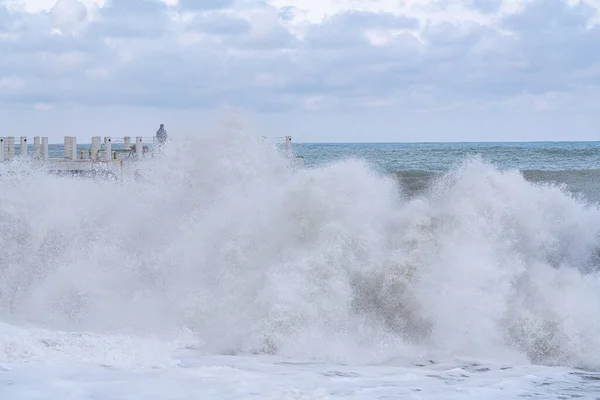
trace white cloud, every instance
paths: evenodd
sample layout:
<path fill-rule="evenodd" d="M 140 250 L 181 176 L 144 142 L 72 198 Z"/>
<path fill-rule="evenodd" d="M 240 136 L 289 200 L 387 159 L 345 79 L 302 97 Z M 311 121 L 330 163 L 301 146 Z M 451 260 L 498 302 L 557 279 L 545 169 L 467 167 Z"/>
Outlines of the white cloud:
<path fill-rule="evenodd" d="M 64 34 L 73 34 L 79 31 L 83 27 L 86 22 L 87 12 L 86 6 L 80 0 L 58 0 L 50 11 L 50 19 L 54 27 Z"/>
<path fill-rule="evenodd" d="M 110 107 L 117 105 L 165 110 L 208 109 L 225 104 L 237 105 L 255 113 L 285 114 L 310 112 L 327 119 L 326 113 L 391 112 L 401 107 L 406 112 L 447 110 L 469 116 L 483 105 L 508 110 L 506 103 L 521 108 L 525 103 L 533 113 L 577 106 L 586 111 L 599 99 L 600 25 L 594 25 L 599 16 L 600 0 L 326 0 L 212 0 L 208 1 L 168 0 L 5 0 L 0 7 L 0 47 L 3 53 L 0 81 L 0 103 L 5 111 L 12 107 L 40 108 L 34 104 L 53 104 L 52 113 L 69 106 Z"/>

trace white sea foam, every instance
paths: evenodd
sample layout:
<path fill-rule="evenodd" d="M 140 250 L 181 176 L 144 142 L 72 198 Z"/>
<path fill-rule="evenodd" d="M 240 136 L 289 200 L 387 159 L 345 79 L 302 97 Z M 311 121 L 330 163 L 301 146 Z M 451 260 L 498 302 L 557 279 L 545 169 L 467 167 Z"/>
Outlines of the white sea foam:
<path fill-rule="evenodd" d="M 189 345 L 206 354 L 266 353 L 306 359 L 366 363 L 395 359 L 471 357 L 526 363 L 600 368 L 600 319 L 596 317 L 600 300 L 600 282 L 596 271 L 600 211 L 553 187 L 533 186 L 515 172 L 501 172 L 479 160 L 471 160 L 439 179 L 427 192 L 415 198 L 406 197 L 393 179 L 376 174 L 360 161 L 348 160 L 319 168 L 298 170 L 274 149 L 235 129 L 225 129 L 201 138 L 171 144 L 165 156 L 147 165 L 142 180 L 119 182 L 50 176 L 25 165 L 5 165 L 0 172 L 0 301 L 1 362 L 7 364 L 50 357 L 113 365 L 168 365 L 174 347 Z"/>

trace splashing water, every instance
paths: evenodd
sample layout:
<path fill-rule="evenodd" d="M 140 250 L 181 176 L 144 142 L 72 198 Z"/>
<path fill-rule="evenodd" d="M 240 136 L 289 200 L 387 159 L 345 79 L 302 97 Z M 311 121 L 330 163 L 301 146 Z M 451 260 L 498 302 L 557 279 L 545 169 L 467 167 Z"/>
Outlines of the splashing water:
<path fill-rule="evenodd" d="M 84 339 L 50 346 L 45 332 L 43 347 L 87 346 L 88 352 L 105 337 L 129 347 L 131 336 L 144 338 L 151 349 L 155 340 L 190 341 L 209 354 L 266 352 L 288 356 L 347 361 L 373 362 L 404 355 L 504 357 L 551 365 L 600 367 L 600 319 L 596 318 L 600 296 L 597 259 L 600 211 L 552 186 L 531 185 L 518 172 L 501 172 L 478 159 L 467 160 L 462 166 L 441 177 L 421 196 L 407 198 L 392 178 L 375 173 L 359 160 L 348 160 L 313 169 L 295 170 L 289 160 L 253 137 L 232 129 L 171 145 L 164 156 L 144 166 L 143 179 L 119 182 L 50 176 L 28 165 L 0 165 L 0 318 L 0 342 L 6 358 L 26 358 L 40 353 L 40 347 L 16 351 L 23 327 L 57 331 L 92 332 Z M 35 337 L 28 345 L 42 346 Z"/>

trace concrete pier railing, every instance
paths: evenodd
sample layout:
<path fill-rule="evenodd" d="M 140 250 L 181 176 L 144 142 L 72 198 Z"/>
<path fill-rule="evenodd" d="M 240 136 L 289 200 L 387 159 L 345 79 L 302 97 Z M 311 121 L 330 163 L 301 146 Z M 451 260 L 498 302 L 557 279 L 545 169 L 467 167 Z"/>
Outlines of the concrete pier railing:
<path fill-rule="evenodd" d="M 48 137 L 35 136 L 33 140 L 33 147 L 27 137 L 20 137 L 17 146 L 15 137 L 0 137 L 0 163 L 13 161 L 18 159 L 33 162 L 52 173 L 91 174 L 101 173 L 121 178 L 127 175 L 135 176 L 138 169 L 136 161 L 140 161 L 151 155 L 152 151 L 158 147 L 157 139 L 153 137 L 135 137 L 133 141 L 128 137 L 120 138 L 105 137 L 103 143 L 100 136 L 92 138 L 91 145 L 78 146 L 76 136 L 64 136 L 62 150 L 58 146 L 54 146 L 51 152 Z"/>
<path fill-rule="evenodd" d="M 15 137 L 0 137 L 0 162 L 9 161 L 13 160 L 17 156 L 23 159 L 28 158 L 35 160 L 45 161 L 60 160 L 85 160 L 90 161 L 115 160 L 126 157 L 132 157 L 143 158 L 153 149 L 158 148 L 157 137 L 135 137 L 132 141 L 130 137 L 119 138 L 105 137 L 102 144 L 101 137 L 92 137 L 91 146 L 87 147 L 77 145 L 77 138 L 73 136 L 65 136 L 63 142 L 63 151 L 61 156 L 53 155 L 49 155 L 49 148 L 48 137 L 43 137 L 37 136 L 33 138 L 33 147 L 31 148 L 29 139 L 26 137 L 20 137 L 17 148 Z"/>
<path fill-rule="evenodd" d="M 30 142 L 27 137 L 19 137 L 18 148 L 14 137 L 0 137 L 0 162 L 8 162 L 17 158 L 16 150 L 18 149 L 18 157 L 23 160 L 30 160 L 48 165 L 50 170 L 71 171 L 75 172 L 93 169 L 102 166 L 109 169 L 123 169 L 123 162 L 139 161 L 151 156 L 154 150 L 159 148 L 157 137 L 144 137 L 138 136 L 112 137 L 108 136 L 103 139 L 99 136 L 92 137 L 91 143 L 84 146 L 78 146 L 76 136 L 65 136 L 63 142 L 62 155 L 55 150 L 50 155 L 48 137 L 34 136 L 33 141 L 33 146 L 30 146 Z M 292 155 L 292 143 L 291 136 L 271 138 L 271 142 L 282 145 L 287 153 Z M 299 164 L 304 165 L 303 157 L 296 157 Z"/>

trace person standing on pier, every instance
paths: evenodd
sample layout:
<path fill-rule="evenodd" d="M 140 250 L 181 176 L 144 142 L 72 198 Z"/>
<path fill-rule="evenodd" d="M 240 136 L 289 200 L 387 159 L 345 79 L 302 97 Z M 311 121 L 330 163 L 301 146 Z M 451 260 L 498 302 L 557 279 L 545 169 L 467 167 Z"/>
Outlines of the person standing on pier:
<path fill-rule="evenodd" d="M 168 137 L 166 130 L 164 128 L 164 124 L 160 124 L 160 127 L 156 134 L 157 140 L 158 138 L 159 145 L 163 146 L 166 142 Z"/>

